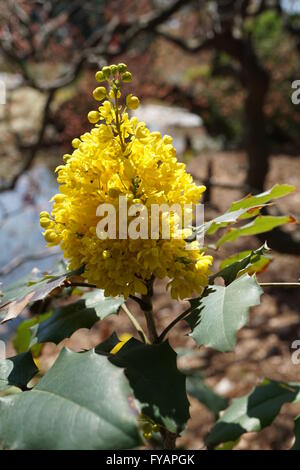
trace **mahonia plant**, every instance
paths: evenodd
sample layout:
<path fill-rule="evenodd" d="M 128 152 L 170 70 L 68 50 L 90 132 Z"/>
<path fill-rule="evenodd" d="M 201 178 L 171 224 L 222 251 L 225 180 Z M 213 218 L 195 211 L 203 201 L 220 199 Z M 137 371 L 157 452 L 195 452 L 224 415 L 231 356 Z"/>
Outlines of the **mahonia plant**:
<path fill-rule="evenodd" d="M 163 215 L 154 237 L 123 238 L 120 220 L 120 198 L 126 201 L 127 211 L 135 204 L 149 209 L 154 205 L 178 205 L 184 214 L 186 206 L 198 204 L 206 187 L 197 186 L 183 164 L 177 160 L 171 137 L 150 131 L 143 122 L 127 113 L 138 109 L 139 99 L 131 93 L 122 98 L 123 87 L 133 79 L 125 64 L 104 67 L 96 73 L 96 80 L 102 84 L 92 94 L 100 106 L 87 114 L 93 129 L 72 141 L 73 153 L 64 155 L 64 164 L 57 167 L 59 191 L 53 198 L 53 212 L 41 212 L 40 221 L 48 247 L 59 245 L 68 264 L 52 274 L 33 273 L 2 293 L 0 316 L 3 322 L 15 318 L 29 306 L 34 316 L 20 323 L 13 342 L 17 355 L 0 361 L 0 447 L 6 449 L 124 449 L 153 446 L 173 450 L 190 417 L 188 395 L 194 397 L 211 410 L 217 421 L 205 440 L 207 448 L 233 449 L 244 432 L 258 431 L 273 422 L 284 402 L 300 402 L 300 383 L 285 383 L 267 379 L 248 394 L 235 400 L 229 405 L 227 399 L 219 396 L 205 384 L 202 375 L 178 369 L 176 353 L 167 338 L 174 326 L 183 320 L 191 329 L 190 335 L 198 347 L 207 346 L 223 352 L 232 351 L 235 347 L 237 331 L 247 323 L 250 308 L 259 304 L 262 290 L 255 277 L 270 264 L 269 249 L 266 244 L 255 250 L 242 251 L 222 261 L 218 271 L 213 269 L 211 253 L 226 243 L 231 243 L 243 236 L 261 234 L 281 225 L 296 222 L 292 216 L 274 216 L 259 213 L 267 204 L 292 192 L 295 188 L 289 185 L 277 185 L 262 194 L 250 195 L 234 203 L 224 214 L 209 221 L 183 228 L 175 211 L 166 214 L 170 229 L 169 239 L 163 237 Z M 44 342 L 59 344 L 81 328 L 91 328 L 96 322 L 119 312 L 121 308 L 131 322 L 138 339 L 127 333 L 112 335 L 93 349 L 76 353 L 65 347 L 47 373 L 39 371 Z M 159 331 L 152 305 L 154 280 L 169 278 L 168 285 L 172 298 L 188 300 L 189 307 L 170 322 L 163 331 Z M 98 207 L 114 207 L 117 222 L 115 237 L 105 237 L 98 229 L 99 218 Z M 128 299 L 137 303 L 145 316 L 145 328 L 130 310 Z M 295 421 L 295 449 L 300 447 L 300 416 Z M 152 224 L 152 213 L 148 209 L 145 221 L 148 229 Z M 198 235 L 208 238 L 206 248 L 200 247 Z M 133 218 L 128 217 L 126 228 L 131 224 Z"/>
<path fill-rule="evenodd" d="M 88 120 L 96 126 L 80 137 L 73 140 L 74 152 L 64 156 L 65 165 L 60 165 L 57 169 L 58 174 L 59 192 L 53 199 L 54 203 L 51 216 L 42 212 L 41 217 L 41 224 L 45 229 L 44 236 L 49 246 L 60 244 L 71 270 L 84 266 L 83 276 L 103 290 L 107 296 L 143 294 L 147 294 L 147 283 L 154 277 L 162 279 L 167 276 L 170 280 L 171 294 L 173 298 L 185 298 L 199 292 L 207 285 L 209 268 L 212 262 L 212 257 L 204 254 L 196 240 L 192 242 L 192 249 L 187 250 L 185 238 L 190 235 L 185 228 L 184 237 L 178 237 L 179 226 L 174 219 L 171 228 L 170 239 L 163 239 L 157 233 L 157 239 L 122 239 L 121 234 L 122 227 L 116 226 L 116 238 L 99 239 L 96 228 L 99 218 L 96 214 L 99 204 L 111 204 L 116 210 L 117 220 L 119 220 L 119 196 L 125 196 L 129 214 L 131 204 L 141 204 L 149 210 L 149 228 L 151 224 L 151 207 L 155 204 L 177 204 L 184 210 L 187 204 L 198 204 L 205 187 L 196 185 L 191 176 L 186 171 L 184 163 L 177 162 L 171 136 L 166 135 L 162 138 L 160 132 L 150 132 L 144 123 L 139 121 L 136 117 L 129 118 L 127 110 L 135 110 L 139 105 L 139 99 L 131 94 L 127 95 L 123 107 L 120 103 L 122 83 L 131 82 L 132 76 L 123 63 L 117 66 L 105 67 L 96 74 L 96 81 L 107 82 L 107 86 L 98 86 L 93 93 L 95 100 L 102 103 L 97 109 L 88 113 Z"/>

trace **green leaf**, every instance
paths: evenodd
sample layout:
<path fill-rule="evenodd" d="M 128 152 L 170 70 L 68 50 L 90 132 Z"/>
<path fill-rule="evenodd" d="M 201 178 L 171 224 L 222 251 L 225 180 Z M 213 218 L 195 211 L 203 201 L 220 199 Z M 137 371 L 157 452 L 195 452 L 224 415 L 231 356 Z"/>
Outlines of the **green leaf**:
<path fill-rule="evenodd" d="M 33 360 L 30 352 L 26 352 L 10 358 L 6 359 L 0 361 L 0 392 L 11 386 L 15 386 L 21 388 L 25 388 L 34 375 L 38 372 L 38 370 Z"/>
<path fill-rule="evenodd" d="M 220 266 L 221 270 L 209 278 L 210 284 L 213 283 L 216 278 L 221 277 L 224 279 L 226 285 L 228 285 L 235 280 L 237 276 L 247 273 L 250 275 L 265 269 L 270 262 L 270 258 L 263 256 L 269 249 L 265 243 L 263 246 L 256 250 L 250 251 L 245 251 L 232 256 L 223 261 Z"/>
<path fill-rule="evenodd" d="M 41 343 L 46 342 L 53 342 L 57 344 L 64 339 L 69 337 L 76 331 L 81 328 L 86 328 L 90 329 L 99 319 L 103 319 L 109 315 L 118 313 L 122 304 L 125 302 L 123 297 L 114 298 L 104 297 L 103 290 L 94 290 L 83 295 L 81 299 L 71 304 L 55 309 L 52 315 L 44 321 L 30 328 L 32 334 L 30 346 L 37 342 Z"/>
<path fill-rule="evenodd" d="M 0 398 L 0 441 L 4 449 L 47 449 L 56 450 L 67 449 L 71 450 L 128 449 L 138 446 L 141 442 L 137 424 L 138 410 L 133 407 L 132 393 L 122 369 L 111 364 L 105 356 L 101 356 L 92 351 L 77 353 L 64 349 L 55 363 L 33 390 L 6 397 Z"/>
<path fill-rule="evenodd" d="M 201 403 L 207 407 L 217 418 L 220 412 L 228 406 L 228 400 L 215 393 L 211 388 L 206 385 L 203 378 L 201 374 L 197 373 L 192 375 L 187 375 L 187 380 L 186 384 L 187 388 L 187 393 L 197 399 Z"/>
<path fill-rule="evenodd" d="M 295 423 L 294 432 L 296 439 L 294 444 L 291 450 L 300 450 L 300 415 L 298 415 L 295 419 Z"/>
<path fill-rule="evenodd" d="M 288 384 L 270 380 L 265 380 L 262 384 L 243 397 L 234 399 L 229 407 L 213 427 L 206 439 L 206 444 L 212 448 L 222 443 L 226 443 L 230 441 L 235 441 L 243 434 L 247 432 L 257 432 L 271 424 L 279 412 L 284 403 L 292 403 L 300 400 L 300 384 Z"/>
<path fill-rule="evenodd" d="M 295 190 L 294 186 L 284 184 L 282 185 L 276 184 L 273 188 L 263 193 L 254 196 L 250 195 L 238 201 L 233 202 L 229 210 L 222 215 L 215 218 L 196 228 L 196 232 L 200 233 L 204 232 L 207 235 L 211 235 L 217 232 L 221 228 L 223 228 L 245 218 L 254 217 L 259 214 L 261 208 L 265 206 L 273 200 L 286 196 Z"/>
<path fill-rule="evenodd" d="M 192 331 L 191 335 L 198 346 L 205 345 L 223 352 L 232 351 L 235 347 L 237 331 L 245 325 L 248 321 L 248 316 L 249 308 L 260 304 L 260 297 L 263 291 L 257 283 L 255 279 L 246 274 L 232 282 L 229 286 L 225 287 L 216 285 L 206 288 L 203 294 L 200 298 L 190 300 L 191 308 L 191 314 L 185 318 Z"/>
<path fill-rule="evenodd" d="M 146 345 L 133 338 L 125 343 L 118 353 L 109 359 L 115 364 L 124 367 L 135 397 L 141 405 L 142 413 L 163 426 L 171 432 L 177 434 L 182 431 L 189 417 L 189 404 L 186 393 L 185 377 L 177 368 L 176 359 L 177 355 L 167 341 L 159 344 Z"/>
<path fill-rule="evenodd" d="M 33 318 L 27 319 L 20 323 L 17 329 L 15 338 L 13 339 L 13 343 L 15 350 L 19 353 L 25 352 L 29 350 L 33 335 L 31 328 L 47 319 L 51 316 L 51 313 L 44 313 L 46 314 L 39 315 Z"/>
<path fill-rule="evenodd" d="M 255 235 L 270 231 L 275 228 L 289 223 L 295 223 L 295 219 L 290 216 L 257 216 L 254 220 L 247 224 L 241 227 L 237 228 L 231 228 L 218 240 L 217 245 L 218 248 L 226 242 L 234 242 L 238 238 L 242 236 L 246 236 Z"/>
<path fill-rule="evenodd" d="M 253 196 L 254 195 L 249 195 L 239 201 L 233 202 L 229 210 L 230 212 L 235 211 L 241 209 L 250 209 L 256 206 L 260 206 L 270 202 L 271 201 L 276 199 L 281 198 L 295 191 L 296 188 L 294 186 L 286 184 L 276 184 L 269 190 L 263 193 L 258 194 Z"/>
<path fill-rule="evenodd" d="M 66 272 L 62 274 L 41 276 L 36 274 L 32 274 L 7 289 L 6 290 L 1 300 L 0 313 L 3 309 L 6 313 L 1 322 L 4 322 L 17 317 L 25 308 L 28 304 L 45 298 L 55 289 L 64 285 L 66 280 L 71 277 L 82 273 L 82 267 L 79 270 Z"/>

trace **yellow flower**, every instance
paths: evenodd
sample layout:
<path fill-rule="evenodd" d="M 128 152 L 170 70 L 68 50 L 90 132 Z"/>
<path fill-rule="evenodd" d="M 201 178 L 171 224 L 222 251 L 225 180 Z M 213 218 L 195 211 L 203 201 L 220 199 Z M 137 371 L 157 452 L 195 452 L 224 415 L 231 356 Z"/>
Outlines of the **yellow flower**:
<path fill-rule="evenodd" d="M 74 150 L 56 170 L 58 174 L 59 195 L 54 196 L 50 224 L 47 225 L 45 212 L 41 215 L 45 238 L 49 245 L 60 244 L 71 270 L 84 266 L 83 276 L 103 290 L 107 296 L 142 294 L 147 293 L 147 283 L 153 276 L 161 279 L 168 276 L 171 295 L 175 298 L 188 298 L 194 293 L 200 293 L 207 284 L 212 257 L 204 254 L 197 241 L 193 242 L 193 250 L 188 250 L 185 239 L 190 233 L 188 229 L 181 230 L 176 213 L 163 213 L 155 238 L 120 238 L 120 223 L 116 224 L 116 239 L 99 239 L 97 232 L 97 226 L 100 219 L 96 214 L 98 207 L 102 204 L 111 204 L 115 209 L 118 222 L 120 215 L 119 198 L 126 200 L 129 211 L 133 204 L 142 204 L 148 209 L 147 222 L 149 229 L 152 221 L 151 208 L 153 204 L 177 204 L 184 210 L 186 204 L 198 204 L 205 189 L 205 186 L 197 186 L 183 164 L 176 159 L 176 153 L 170 136 L 161 136 L 159 132 L 150 132 L 146 125 L 135 117 L 130 118 L 125 111 L 110 98 L 103 102 L 98 111 L 90 111 L 88 120 L 95 123 L 101 120 L 93 129 L 75 140 Z M 111 74 L 108 67 L 103 72 L 110 86 L 118 90 L 121 82 L 119 74 L 125 75 L 124 64 L 119 64 L 118 72 Z M 162 229 L 164 221 L 168 221 L 170 228 L 170 235 L 168 239 L 162 238 Z M 128 226 L 132 221 L 133 217 L 128 216 Z"/>

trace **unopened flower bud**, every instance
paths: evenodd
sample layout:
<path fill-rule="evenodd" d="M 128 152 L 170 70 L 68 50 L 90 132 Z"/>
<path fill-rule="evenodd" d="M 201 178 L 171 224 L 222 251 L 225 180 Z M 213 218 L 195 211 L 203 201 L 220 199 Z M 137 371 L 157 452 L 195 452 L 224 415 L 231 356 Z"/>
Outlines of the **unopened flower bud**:
<path fill-rule="evenodd" d="M 113 64 L 113 65 L 110 66 L 111 71 L 114 76 L 118 71 L 118 66 L 117 66 Z"/>
<path fill-rule="evenodd" d="M 67 163 L 70 159 L 72 156 L 70 154 L 66 154 L 62 156 L 64 157 L 63 158 L 64 162 L 66 162 Z"/>
<path fill-rule="evenodd" d="M 43 211 L 41 212 L 40 213 L 40 218 L 49 218 L 50 216 L 48 212 L 44 211 Z"/>
<path fill-rule="evenodd" d="M 121 73 L 125 73 L 127 71 L 127 67 L 126 64 L 122 63 L 121 63 L 119 64 L 118 65 L 118 71 Z"/>
<path fill-rule="evenodd" d="M 58 238 L 56 232 L 53 230 L 50 229 L 46 230 L 44 234 L 44 239 L 45 237 L 46 242 L 50 243 L 54 243 L 56 242 Z"/>
<path fill-rule="evenodd" d="M 102 68 L 102 72 L 105 78 L 109 78 L 111 74 L 111 70 L 109 66 L 105 66 Z"/>
<path fill-rule="evenodd" d="M 115 93 L 113 89 L 111 89 L 109 93 L 109 97 L 112 99 L 116 98 L 115 97 Z M 116 93 L 118 100 L 121 96 L 121 94 L 120 90 L 117 90 Z"/>
<path fill-rule="evenodd" d="M 128 83 L 132 81 L 132 74 L 130 72 L 127 72 L 123 73 L 121 77 L 124 83 Z"/>
<path fill-rule="evenodd" d="M 103 72 L 101 71 L 97 71 L 95 75 L 95 77 L 98 82 L 102 82 L 106 80 L 106 78 Z"/>
<path fill-rule="evenodd" d="M 100 115 L 98 111 L 90 111 L 88 114 L 88 118 L 89 122 L 93 124 L 97 123 L 100 119 Z"/>
<path fill-rule="evenodd" d="M 101 86 L 102 87 L 97 87 L 93 92 L 93 96 L 95 100 L 99 101 L 103 100 L 106 96 L 107 95 L 107 91 L 105 87 Z"/>
<path fill-rule="evenodd" d="M 73 148 L 78 148 L 81 143 L 81 140 L 78 138 L 76 138 L 72 140 L 72 144 Z"/>
<path fill-rule="evenodd" d="M 46 228 L 50 226 L 48 225 L 51 225 L 52 221 L 49 218 L 45 217 L 42 217 L 40 220 L 40 225 L 42 228 Z"/>
<path fill-rule="evenodd" d="M 134 96 L 131 94 L 129 94 L 126 98 L 126 104 L 129 109 L 134 110 L 138 108 L 140 103 L 138 97 Z"/>

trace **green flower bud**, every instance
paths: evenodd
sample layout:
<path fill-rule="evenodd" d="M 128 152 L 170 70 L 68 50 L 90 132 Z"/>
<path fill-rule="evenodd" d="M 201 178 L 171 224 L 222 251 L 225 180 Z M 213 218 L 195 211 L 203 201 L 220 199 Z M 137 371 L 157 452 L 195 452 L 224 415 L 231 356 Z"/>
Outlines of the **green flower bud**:
<path fill-rule="evenodd" d="M 119 63 L 121 64 L 118 64 L 118 71 L 121 73 L 125 73 L 127 70 L 127 65 L 123 63 Z"/>
<path fill-rule="evenodd" d="M 132 74 L 130 72 L 127 72 L 123 73 L 121 77 L 124 83 L 128 83 L 132 81 Z"/>
<path fill-rule="evenodd" d="M 109 78 L 111 74 L 111 70 L 109 66 L 105 66 L 102 68 L 102 72 L 105 78 Z"/>
<path fill-rule="evenodd" d="M 95 75 L 95 77 L 98 82 L 102 82 L 106 80 L 104 73 L 101 71 L 97 71 Z"/>
<path fill-rule="evenodd" d="M 115 75 L 118 71 L 118 66 L 115 65 L 111 65 L 110 68 L 113 75 Z"/>

